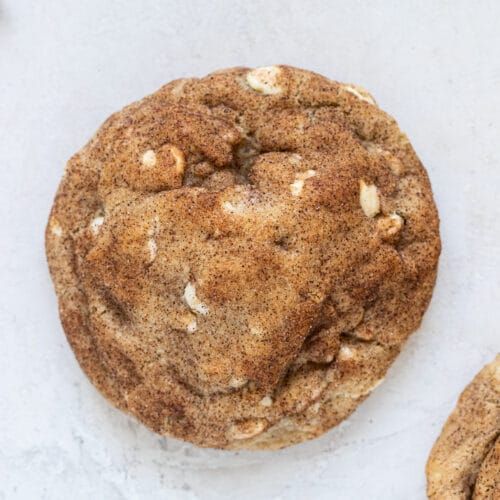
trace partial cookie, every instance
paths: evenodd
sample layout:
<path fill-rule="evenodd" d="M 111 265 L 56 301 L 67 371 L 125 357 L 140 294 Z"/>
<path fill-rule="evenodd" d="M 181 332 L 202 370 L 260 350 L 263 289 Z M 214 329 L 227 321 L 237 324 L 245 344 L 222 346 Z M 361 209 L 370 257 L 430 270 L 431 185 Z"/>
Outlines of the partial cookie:
<path fill-rule="evenodd" d="M 214 73 L 204 78 L 177 80 L 110 117 L 90 142 L 70 160 L 53 206 L 46 234 L 47 255 L 59 302 L 61 319 L 71 346 L 88 377 L 113 404 L 137 417 L 152 430 L 214 448 L 278 448 L 318 436 L 347 417 L 382 379 L 410 333 L 418 327 L 433 290 L 440 247 L 437 213 L 427 175 L 406 136 L 365 90 L 285 65 L 257 69 L 235 68 Z"/>
<path fill-rule="evenodd" d="M 491 500 L 500 499 L 500 354 L 494 361 L 482 369 L 462 393 L 454 410 L 448 419 L 430 454 L 426 469 L 427 475 L 427 492 L 429 498 L 437 500 L 464 500 L 468 499 Z"/>

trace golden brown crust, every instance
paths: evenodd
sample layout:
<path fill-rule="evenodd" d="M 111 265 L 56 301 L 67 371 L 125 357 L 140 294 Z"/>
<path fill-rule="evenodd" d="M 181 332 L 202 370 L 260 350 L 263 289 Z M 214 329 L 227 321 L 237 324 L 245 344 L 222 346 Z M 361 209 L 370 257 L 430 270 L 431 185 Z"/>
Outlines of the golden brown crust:
<path fill-rule="evenodd" d="M 427 476 L 427 493 L 429 498 L 437 500 L 461 500 L 472 499 L 483 500 L 500 498 L 500 487 L 499 483 L 500 473 L 500 355 L 496 356 L 495 360 L 481 370 L 461 394 L 456 407 L 444 425 L 442 432 L 431 450 L 426 470 Z"/>
<path fill-rule="evenodd" d="M 254 69 L 237 68 L 221 71 L 200 79 L 177 80 L 110 117 L 86 146 L 70 160 L 55 200 L 46 234 L 47 255 L 58 298 L 63 327 L 82 368 L 100 391 L 118 407 L 131 413 L 155 431 L 206 446 L 225 448 L 277 448 L 317 436 L 346 418 L 381 379 L 409 334 L 417 328 L 432 294 L 440 248 L 438 220 L 427 175 L 407 139 L 393 119 L 380 110 L 366 91 L 288 66 Z"/>

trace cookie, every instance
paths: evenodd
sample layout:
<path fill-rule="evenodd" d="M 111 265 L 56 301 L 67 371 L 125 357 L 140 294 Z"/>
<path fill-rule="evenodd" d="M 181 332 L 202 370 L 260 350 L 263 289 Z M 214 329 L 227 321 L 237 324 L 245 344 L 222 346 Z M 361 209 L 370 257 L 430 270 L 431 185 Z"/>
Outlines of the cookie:
<path fill-rule="evenodd" d="M 428 177 L 406 136 L 365 90 L 292 67 L 274 66 L 256 69 L 236 68 L 219 71 L 206 77 L 177 80 L 108 118 L 88 144 L 70 159 L 54 203 L 46 233 L 47 256 L 57 294 L 63 328 L 81 366 L 94 385 L 117 407 L 131 414 L 154 431 L 212 448 L 278 448 L 316 437 L 345 419 L 379 383 L 410 333 L 418 327 L 433 290 L 440 247 L 438 218 Z"/>
<path fill-rule="evenodd" d="M 439 437 L 433 447 L 426 468 L 428 498 L 435 500 L 495 500 L 500 498 L 500 357 L 498 354 L 493 362 L 484 367 L 462 393 L 454 410 L 447 420 Z"/>

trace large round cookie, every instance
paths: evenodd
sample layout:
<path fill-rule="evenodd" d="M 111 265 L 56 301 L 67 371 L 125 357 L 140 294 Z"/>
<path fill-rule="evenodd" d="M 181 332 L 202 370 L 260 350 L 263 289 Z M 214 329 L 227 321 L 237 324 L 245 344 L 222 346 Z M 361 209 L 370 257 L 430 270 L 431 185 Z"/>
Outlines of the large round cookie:
<path fill-rule="evenodd" d="M 495 359 L 481 370 L 461 394 L 456 407 L 445 424 L 441 434 L 434 445 L 427 464 L 427 489 L 428 497 L 433 500 L 496 500 L 500 498 L 500 354 Z"/>
<path fill-rule="evenodd" d="M 116 406 L 132 414 L 156 432 L 187 440 L 202 446 L 226 448 L 278 448 L 318 436 L 347 417 L 381 380 L 409 334 L 418 327 L 433 290 L 440 247 L 437 215 L 427 175 L 410 144 L 393 119 L 378 108 L 370 94 L 358 87 L 339 83 L 310 72 L 285 66 L 252 69 L 238 68 L 219 71 L 201 79 L 180 79 L 111 116 L 88 144 L 69 161 L 52 210 L 46 234 L 47 255 L 58 298 L 63 327 L 82 368 L 100 391 Z"/>

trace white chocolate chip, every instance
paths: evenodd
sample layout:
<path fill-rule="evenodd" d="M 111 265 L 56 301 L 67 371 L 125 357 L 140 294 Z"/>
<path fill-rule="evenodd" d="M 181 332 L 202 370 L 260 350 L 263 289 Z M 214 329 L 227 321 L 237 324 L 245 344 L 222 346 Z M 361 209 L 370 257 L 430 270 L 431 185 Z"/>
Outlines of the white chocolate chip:
<path fill-rule="evenodd" d="M 404 169 L 403 162 L 402 164 L 401 160 L 394 156 L 389 154 L 386 155 L 387 162 L 393 174 L 397 175 L 398 176 L 401 174 Z"/>
<path fill-rule="evenodd" d="M 233 143 L 238 139 L 239 135 L 234 129 L 232 129 L 222 135 L 222 139 L 226 142 Z"/>
<path fill-rule="evenodd" d="M 264 396 L 260 401 L 260 405 L 265 407 L 269 407 L 272 406 L 273 402 L 272 398 L 269 396 Z"/>
<path fill-rule="evenodd" d="M 181 79 L 171 90 L 172 95 L 178 97 L 182 95 L 183 95 L 183 91 L 184 87 L 188 81 L 187 79 Z"/>
<path fill-rule="evenodd" d="M 342 392 L 338 394 L 339 396 L 347 398 L 357 399 L 361 397 L 365 396 L 369 394 L 384 381 L 384 378 L 380 378 L 382 379 L 377 380 L 369 386 L 364 388 L 360 391 Z"/>
<path fill-rule="evenodd" d="M 173 310 L 168 313 L 168 321 L 171 328 L 180 331 L 184 330 L 188 333 L 194 333 L 197 329 L 197 316 L 190 311 L 188 311 L 185 308 L 181 309 L 177 309 Z"/>
<path fill-rule="evenodd" d="M 229 381 L 229 386 L 232 388 L 240 388 L 247 384 L 248 380 L 246 379 L 234 377 L 230 377 L 232 378 Z"/>
<path fill-rule="evenodd" d="M 303 134 L 305 130 L 306 125 L 306 121 L 304 120 L 300 120 L 297 125 L 297 127 L 296 129 L 298 134 Z"/>
<path fill-rule="evenodd" d="M 61 237 L 63 233 L 62 227 L 60 225 L 55 219 L 52 219 L 50 223 L 50 230 L 53 235 L 57 237 Z"/>
<path fill-rule="evenodd" d="M 92 220 L 90 224 L 90 228 L 93 234 L 96 235 L 98 234 L 104 222 L 104 216 L 100 215 L 98 216 L 97 216 Z"/>
<path fill-rule="evenodd" d="M 158 233 L 160 229 L 160 220 L 157 214 L 152 220 L 150 228 L 148 231 L 148 235 L 151 236 L 156 236 Z"/>
<path fill-rule="evenodd" d="M 251 420 L 238 423 L 231 426 L 227 433 L 230 439 L 238 440 L 247 439 L 255 436 L 261 433 L 265 428 L 265 424 L 263 420 Z"/>
<path fill-rule="evenodd" d="M 240 201 L 235 203 L 228 201 L 226 201 L 222 203 L 222 207 L 224 211 L 233 214 L 240 214 L 244 212 L 246 207 L 245 208 L 245 203 Z"/>
<path fill-rule="evenodd" d="M 343 360 L 349 360 L 354 358 L 354 352 L 350 347 L 346 346 L 342 346 L 339 351 L 338 355 L 338 359 Z"/>
<path fill-rule="evenodd" d="M 308 410 L 310 413 L 317 414 L 319 411 L 321 404 L 320 402 L 316 402 L 308 408 Z"/>
<path fill-rule="evenodd" d="M 197 298 L 196 293 L 195 285 L 190 282 L 186 286 L 184 292 L 183 297 L 185 301 L 188 306 L 193 312 L 198 313 L 202 315 L 207 315 L 210 309 L 202 302 Z"/>
<path fill-rule="evenodd" d="M 383 234 L 383 236 L 389 237 L 393 236 L 399 232 L 403 226 L 404 221 L 402 217 L 394 212 L 387 216 L 379 219 L 377 223 L 377 227 Z"/>
<path fill-rule="evenodd" d="M 380 145 L 370 141 L 362 141 L 362 145 L 364 146 L 368 153 L 372 155 L 381 156 L 389 167 L 393 174 L 399 176 L 404 169 L 404 167 L 400 159 L 388 151 L 383 149 Z"/>
<path fill-rule="evenodd" d="M 186 331 L 189 333 L 194 333 L 197 329 L 197 323 L 196 319 L 192 319 L 188 324 L 186 328 Z"/>
<path fill-rule="evenodd" d="M 157 158 L 155 152 L 152 150 L 148 150 L 142 155 L 141 162 L 145 167 L 151 168 L 155 166 L 157 162 Z"/>
<path fill-rule="evenodd" d="M 296 153 L 293 153 L 289 158 L 290 163 L 297 165 L 301 162 L 302 158 L 302 156 Z"/>
<path fill-rule="evenodd" d="M 152 238 L 150 238 L 147 243 L 149 254 L 149 262 L 153 262 L 156 257 L 157 253 L 157 245 L 156 241 Z"/>
<path fill-rule="evenodd" d="M 183 152 L 178 148 L 174 146 L 171 146 L 170 151 L 171 155 L 174 157 L 175 163 L 175 169 L 178 174 L 182 174 L 184 173 L 185 165 L 185 157 Z"/>
<path fill-rule="evenodd" d="M 359 181 L 360 188 L 360 192 L 359 199 L 361 207 L 363 211 L 367 217 L 373 217 L 379 213 L 380 209 L 380 202 L 377 187 L 374 185 L 368 185 L 362 180 Z"/>
<path fill-rule="evenodd" d="M 311 391 L 310 396 L 313 400 L 319 397 L 322 393 L 326 387 L 326 382 L 322 382 L 318 387 L 316 387 Z"/>
<path fill-rule="evenodd" d="M 293 196 L 298 196 L 301 194 L 305 181 L 306 180 L 316 175 L 316 170 L 308 170 L 301 173 L 296 174 L 294 182 L 290 186 L 290 191 Z"/>
<path fill-rule="evenodd" d="M 246 80 L 249 86 L 256 91 L 266 95 L 274 95 L 282 92 L 282 88 L 278 85 L 277 80 L 278 76 L 281 72 L 281 68 L 274 66 L 265 67 L 257 68 L 248 72 L 246 76 Z"/>
<path fill-rule="evenodd" d="M 346 85 L 342 87 L 346 91 L 354 95 L 359 99 L 370 104 L 374 105 L 376 104 L 374 100 L 369 93 L 365 90 L 358 86 L 355 87 L 350 85 Z"/>
<path fill-rule="evenodd" d="M 252 325 L 250 328 L 250 333 L 255 336 L 260 337 L 264 334 L 264 332 L 262 328 L 260 326 Z"/>
<path fill-rule="evenodd" d="M 366 393 L 372 392 L 375 389 L 384 382 L 385 378 L 383 376 L 381 379 L 377 380 L 368 388 Z"/>
<path fill-rule="evenodd" d="M 304 183 L 304 180 L 300 179 L 296 179 L 290 186 L 290 189 L 293 196 L 299 196 L 302 191 Z"/>
<path fill-rule="evenodd" d="M 384 151 L 381 147 L 381 146 L 376 143 L 369 141 L 361 141 L 362 144 L 365 149 L 370 153 L 375 155 L 379 155 L 384 153 Z"/>
<path fill-rule="evenodd" d="M 156 257 L 158 248 L 155 238 L 160 230 L 160 221 L 158 216 L 156 215 L 153 219 L 150 227 L 148 231 L 148 234 L 150 237 L 147 242 L 147 246 L 149 253 L 149 262 L 153 262 Z"/>

